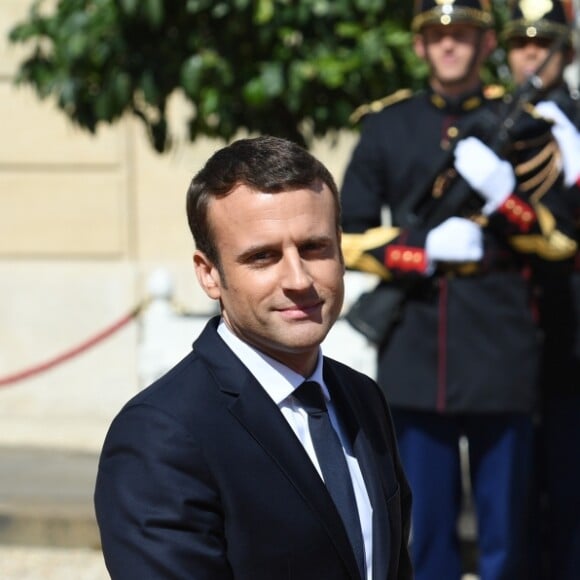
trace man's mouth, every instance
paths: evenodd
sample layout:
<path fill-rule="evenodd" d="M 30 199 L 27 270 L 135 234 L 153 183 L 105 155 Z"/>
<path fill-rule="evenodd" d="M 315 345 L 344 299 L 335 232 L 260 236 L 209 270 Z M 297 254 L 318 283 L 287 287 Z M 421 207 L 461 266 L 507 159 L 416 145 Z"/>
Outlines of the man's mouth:
<path fill-rule="evenodd" d="M 279 310 L 284 317 L 289 319 L 296 320 L 304 319 L 309 318 L 314 314 L 318 314 L 322 306 L 322 301 L 318 301 L 312 303 L 293 305 L 286 308 L 282 308 Z"/>

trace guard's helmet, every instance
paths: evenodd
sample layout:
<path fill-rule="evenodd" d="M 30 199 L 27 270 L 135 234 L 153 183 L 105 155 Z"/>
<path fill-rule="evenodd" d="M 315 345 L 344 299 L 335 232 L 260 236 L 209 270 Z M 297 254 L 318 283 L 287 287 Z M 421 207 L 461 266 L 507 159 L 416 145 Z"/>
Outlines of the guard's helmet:
<path fill-rule="evenodd" d="M 510 19 L 504 29 L 502 36 L 507 42 L 516 38 L 536 38 L 549 40 L 564 36 L 566 40 L 566 44 L 571 45 L 572 0 L 517 0 L 511 2 L 510 11 Z"/>
<path fill-rule="evenodd" d="M 489 0 L 416 0 L 415 3 L 414 17 L 411 25 L 413 32 L 420 32 L 424 26 L 433 24 L 446 25 L 453 23 L 468 23 L 481 28 L 489 28 L 494 23 Z"/>

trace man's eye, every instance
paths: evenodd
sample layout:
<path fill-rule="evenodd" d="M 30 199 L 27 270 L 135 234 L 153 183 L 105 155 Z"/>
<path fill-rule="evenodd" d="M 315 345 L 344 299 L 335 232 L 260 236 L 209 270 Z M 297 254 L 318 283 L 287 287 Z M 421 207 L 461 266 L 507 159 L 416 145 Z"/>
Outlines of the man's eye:
<path fill-rule="evenodd" d="M 267 262 L 273 259 L 273 252 L 261 251 L 263 252 L 258 252 L 250 256 L 248 261 L 251 263 L 256 264 Z"/>
<path fill-rule="evenodd" d="M 322 242 L 313 242 L 302 246 L 301 250 L 303 254 L 313 255 L 317 255 L 322 254 L 326 252 L 329 244 Z"/>

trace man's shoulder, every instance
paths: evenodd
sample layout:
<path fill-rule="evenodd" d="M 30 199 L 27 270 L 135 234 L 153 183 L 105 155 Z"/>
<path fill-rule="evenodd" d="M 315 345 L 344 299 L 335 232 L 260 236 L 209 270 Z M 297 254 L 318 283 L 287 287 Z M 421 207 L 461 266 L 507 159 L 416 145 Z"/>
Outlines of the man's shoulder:
<path fill-rule="evenodd" d="M 198 381 L 194 381 L 194 377 L 200 377 L 205 371 L 205 366 L 194 349 L 179 361 L 133 397 L 127 402 L 126 407 L 143 404 L 147 405 L 164 407 L 170 405 L 174 396 L 179 397 L 186 384 L 189 390 L 193 385 L 198 384 Z"/>
<path fill-rule="evenodd" d="M 356 124 L 365 117 L 370 114 L 374 114 L 400 107 L 404 103 L 412 101 L 415 94 L 411 89 L 401 89 L 390 94 L 366 104 L 361 105 L 351 114 L 350 118 L 351 124 Z"/>

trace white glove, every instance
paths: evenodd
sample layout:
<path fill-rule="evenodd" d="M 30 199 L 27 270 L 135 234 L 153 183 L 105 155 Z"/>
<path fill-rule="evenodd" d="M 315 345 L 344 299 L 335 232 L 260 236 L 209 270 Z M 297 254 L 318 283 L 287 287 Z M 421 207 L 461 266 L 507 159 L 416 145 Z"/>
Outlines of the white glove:
<path fill-rule="evenodd" d="M 456 262 L 464 262 L 479 261 L 483 256 L 483 237 L 481 227 L 470 220 L 458 217 L 451 217 L 427 233 L 425 248 L 428 259 L 433 261 Z"/>
<path fill-rule="evenodd" d="M 513 169 L 510 163 L 501 159 L 488 147 L 475 137 L 468 137 L 459 141 L 455 149 L 455 167 L 459 174 L 466 180 L 470 187 L 487 200 L 481 212 L 485 215 L 490 215 L 504 202 L 515 189 L 516 181 Z"/>
<path fill-rule="evenodd" d="M 558 144 L 561 154 L 565 185 L 569 187 L 578 181 L 580 177 L 580 133 L 564 113 L 554 102 L 548 101 L 542 101 L 536 105 L 535 109 L 543 117 L 554 122 L 552 129 L 552 133 Z"/>

